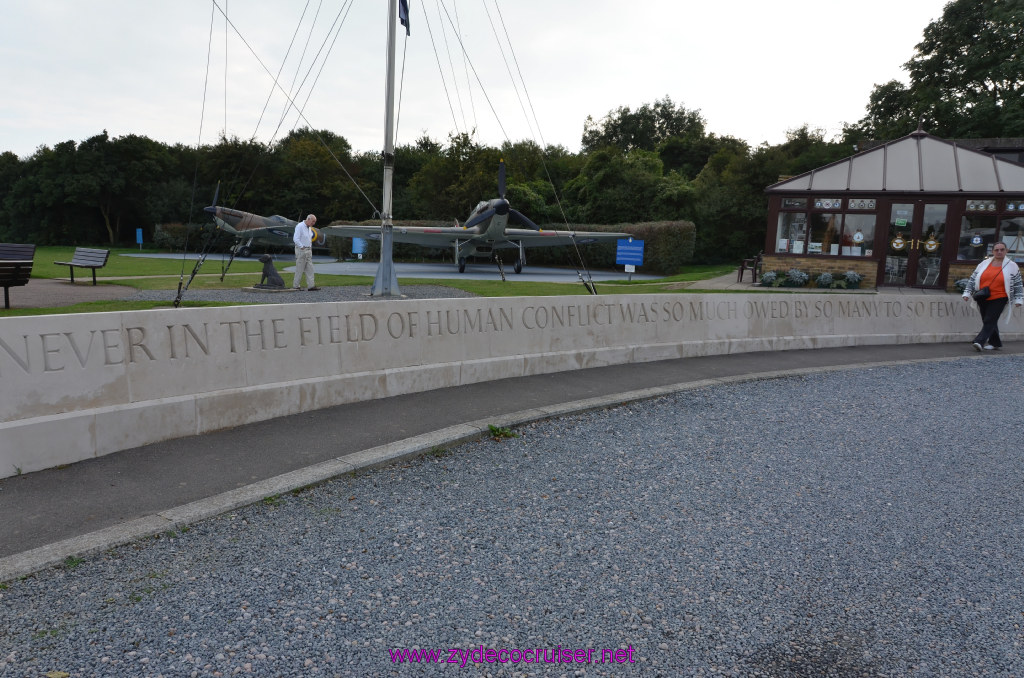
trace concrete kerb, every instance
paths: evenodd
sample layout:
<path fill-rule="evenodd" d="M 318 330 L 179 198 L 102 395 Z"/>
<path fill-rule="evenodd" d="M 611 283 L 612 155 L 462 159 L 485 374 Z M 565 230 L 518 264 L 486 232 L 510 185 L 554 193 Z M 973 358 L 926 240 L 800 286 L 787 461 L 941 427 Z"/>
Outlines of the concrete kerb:
<path fill-rule="evenodd" d="M 284 474 L 114 526 L 0 559 L 0 582 L 12 580 L 64 562 L 69 558 L 89 556 L 130 542 L 180 529 L 187 526 L 278 495 L 312 487 L 348 473 L 377 468 L 412 459 L 437 449 L 491 437 L 490 426 L 513 427 L 580 413 L 607 408 L 712 386 L 823 373 L 932 362 L 946 362 L 965 358 L 990 360 L 999 356 L 985 355 L 914 359 L 780 370 L 705 379 L 637 390 L 519 411 L 504 415 L 457 425 L 357 452 Z"/>

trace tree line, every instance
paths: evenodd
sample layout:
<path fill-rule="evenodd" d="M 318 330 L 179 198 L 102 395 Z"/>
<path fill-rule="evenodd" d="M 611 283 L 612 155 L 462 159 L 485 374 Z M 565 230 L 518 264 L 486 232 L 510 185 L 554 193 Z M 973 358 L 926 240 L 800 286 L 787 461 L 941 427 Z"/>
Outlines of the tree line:
<path fill-rule="evenodd" d="M 930 23 L 907 68 L 910 86 L 895 81 L 875 86 L 864 118 L 846 126 L 840 138 L 826 139 L 823 131 L 805 126 L 789 131 L 783 144 L 752 146 L 739 139 L 709 133 L 703 115 L 666 97 L 634 109 L 625 106 L 585 121 L 580 152 L 523 140 L 492 148 L 463 133 L 441 141 L 425 136 L 395 149 L 394 218 L 461 222 L 478 201 L 496 196 L 498 160 L 506 160 L 508 200 L 539 224 L 555 227 L 689 220 L 697 225 L 695 261 L 729 261 L 752 255 L 763 247 L 767 202 L 763 189 L 783 177 L 802 173 L 852 154 L 862 139 L 894 139 L 914 131 L 922 118 L 927 131 L 946 137 L 1024 136 L 1024 52 L 1024 7 L 1012 0 L 956 0 L 947 5 L 942 18 Z M 325 222 L 372 220 L 380 206 L 382 163 L 378 152 L 355 152 L 344 137 L 327 130 L 298 129 L 270 145 L 231 137 L 199 148 L 164 144 L 136 134 L 112 138 L 104 131 L 84 141 L 42 146 L 26 159 L 9 152 L 0 154 L 0 240 L 65 245 L 134 243 L 138 227 L 151 242 L 156 224 L 208 222 L 202 207 L 212 202 L 219 183 L 218 204 L 263 214 L 280 214 L 296 220 L 313 211 Z"/>
<path fill-rule="evenodd" d="M 803 171 L 843 154 L 838 144 L 824 141 L 820 133 L 803 128 L 792 132 L 786 144 L 752 149 L 738 139 L 708 134 L 700 114 L 666 98 L 633 110 L 622 107 L 598 122 L 588 121 L 581 151 L 575 154 L 558 145 L 541 148 L 527 140 L 496 147 L 479 144 L 463 133 L 441 142 L 426 137 L 396 148 L 393 213 L 396 219 L 462 221 L 478 201 L 496 196 L 498 161 L 506 161 L 508 201 L 537 223 L 553 227 L 687 220 L 698 224 L 697 258 L 710 261 L 751 255 L 763 241 L 765 205 L 763 188 L 783 175 Z M 382 165 L 379 153 L 354 153 L 346 139 L 327 130 L 298 129 L 268 147 L 256 141 L 227 138 L 199 148 L 164 144 L 136 134 L 112 138 L 105 131 L 81 142 L 69 141 L 40 149 L 23 160 L 9 152 L 0 156 L 0 240 L 70 245 L 134 243 L 138 227 L 151 242 L 156 224 L 201 223 L 210 219 L 201 209 L 212 202 L 219 182 L 218 204 L 258 213 L 300 219 L 310 211 L 327 221 L 372 219 L 380 208 Z"/>

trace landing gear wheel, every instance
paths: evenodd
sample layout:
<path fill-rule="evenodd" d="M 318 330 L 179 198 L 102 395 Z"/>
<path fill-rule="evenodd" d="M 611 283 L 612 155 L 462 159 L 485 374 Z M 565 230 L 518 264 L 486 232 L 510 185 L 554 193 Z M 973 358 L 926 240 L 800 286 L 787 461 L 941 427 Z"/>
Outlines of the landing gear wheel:
<path fill-rule="evenodd" d="M 523 264 L 522 259 L 517 258 L 514 263 L 513 269 L 516 274 L 520 274 L 522 272 Z"/>
<path fill-rule="evenodd" d="M 459 273 L 464 273 L 466 266 L 466 257 L 458 257 L 458 269 Z"/>
<path fill-rule="evenodd" d="M 247 246 L 243 246 L 238 249 L 236 253 L 238 257 L 245 258 L 250 257 L 251 253 L 251 248 Z"/>

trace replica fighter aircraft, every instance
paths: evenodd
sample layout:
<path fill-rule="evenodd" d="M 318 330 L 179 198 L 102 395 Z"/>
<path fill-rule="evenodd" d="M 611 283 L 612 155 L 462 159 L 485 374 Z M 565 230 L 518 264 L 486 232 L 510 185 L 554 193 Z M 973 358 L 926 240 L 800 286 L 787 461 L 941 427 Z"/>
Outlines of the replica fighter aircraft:
<path fill-rule="evenodd" d="M 219 206 L 209 206 L 203 210 L 213 215 L 218 228 L 236 237 L 236 242 L 232 249 L 233 256 L 246 257 L 251 255 L 253 245 L 257 243 L 269 246 L 289 249 L 293 247 L 293 237 L 294 229 L 298 222 L 279 215 L 267 217 Z M 313 247 L 326 247 L 324 234 L 322 230 L 313 227 Z"/>
<path fill-rule="evenodd" d="M 616 240 L 631 237 L 625 233 L 543 230 L 528 218 L 511 207 L 505 196 L 505 166 L 503 161 L 499 164 L 498 183 L 498 198 L 478 203 L 464 224 L 448 227 L 393 227 L 393 242 L 409 243 L 438 248 L 452 248 L 460 273 L 465 272 L 467 258 L 476 255 L 490 255 L 497 249 L 518 249 L 518 254 L 513 267 L 516 274 L 521 273 L 525 260 L 525 247 L 564 246 Z M 331 225 L 323 229 L 331 235 L 379 240 L 381 227 L 373 225 Z M 509 227 L 513 224 L 523 227 Z"/>

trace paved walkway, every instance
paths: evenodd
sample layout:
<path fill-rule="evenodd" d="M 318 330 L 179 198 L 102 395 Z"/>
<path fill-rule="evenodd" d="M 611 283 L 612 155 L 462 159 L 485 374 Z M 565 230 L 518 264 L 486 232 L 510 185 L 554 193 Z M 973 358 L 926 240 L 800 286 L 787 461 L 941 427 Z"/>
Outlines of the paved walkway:
<path fill-rule="evenodd" d="M 73 285 L 66 279 L 44 279 L 32 278 L 26 286 L 10 288 L 10 309 L 55 308 L 93 301 L 112 300 L 121 299 L 135 294 L 137 290 L 132 287 L 105 284 L 93 286 L 90 280 L 86 282 L 76 281 Z"/>

